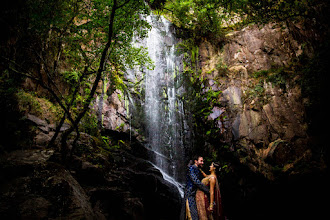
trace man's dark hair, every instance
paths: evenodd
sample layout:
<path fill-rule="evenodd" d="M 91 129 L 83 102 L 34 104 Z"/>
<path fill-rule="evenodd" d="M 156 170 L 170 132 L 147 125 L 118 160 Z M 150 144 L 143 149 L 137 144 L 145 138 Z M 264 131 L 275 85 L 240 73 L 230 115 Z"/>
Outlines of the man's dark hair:
<path fill-rule="evenodd" d="M 198 155 L 194 155 L 190 161 L 189 160 L 188 167 L 194 164 L 195 162 L 195 160 L 197 160 L 201 157 L 203 156 Z"/>
<path fill-rule="evenodd" d="M 203 157 L 199 155 L 195 155 L 192 159 L 193 161 L 197 160 L 201 157 Z"/>

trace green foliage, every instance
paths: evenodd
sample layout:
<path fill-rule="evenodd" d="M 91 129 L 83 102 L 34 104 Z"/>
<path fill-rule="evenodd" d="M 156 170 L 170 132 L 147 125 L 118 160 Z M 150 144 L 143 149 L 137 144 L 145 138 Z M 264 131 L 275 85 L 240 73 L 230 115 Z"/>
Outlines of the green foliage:
<path fill-rule="evenodd" d="M 211 165 L 212 162 L 218 161 L 218 156 L 216 151 L 212 151 L 208 157 L 207 155 L 204 159 L 205 163 Z"/>
<path fill-rule="evenodd" d="M 122 131 L 125 125 L 125 123 L 121 123 L 120 125 L 115 128 L 115 130 L 120 131 Z"/>
<path fill-rule="evenodd" d="M 218 75 L 223 77 L 224 75 L 225 77 L 228 71 L 228 66 L 223 62 L 222 57 L 219 57 L 218 60 L 216 67 L 217 70 L 219 74 Z"/>
<path fill-rule="evenodd" d="M 150 7 L 154 10 L 162 10 L 166 1 L 167 0 L 146 0 L 146 1 Z"/>
<path fill-rule="evenodd" d="M 260 91 L 261 89 L 257 87 L 262 87 L 260 84 L 264 81 L 272 83 L 273 86 L 277 86 L 281 88 L 282 90 L 286 91 L 288 84 L 293 77 L 297 75 L 294 70 L 295 70 L 295 65 L 297 65 L 293 63 L 289 63 L 291 64 L 285 67 L 274 67 L 269 70 L 264 70 L 258 71 L 253 73 L 253 77 L 256 79 L 259 79 L 259 84 L 257 85 L 256 89 L 256 90 Z"/>
<path fill-rule="evenodd" d="M 221 166 L 221 171 L 228 174 L 231 170 L 229 166 L 227 165 L 229 164 L 224 164 L 226 165 Z"/>
<path fill-rule="evenodd" d="M 285 68 L 283 67 L 277 67 L 279 68 L 274 67 L 269 70 L 264 70 L 258 71 L 253 73 L 253 77 L 256 81 L 255 82 L 250 84 L 250 87 L 246 92 L 244 96 L 244 102 L 250 102 L 255 99 L 259 100 L 256 102 L 260 105 L 263 105 L 267 103 L 269 98 L 265 93 L 265 89 L 264 87 L 265 83 L 271 83 L 273 87 L 278 87 L 284 91 L 282 92 L 286 92 L 287 88 L 291 82 L 291 79 L 298 74 L 296 74 L 292 72 L 292 66 L 289 66 Z"/>
<path fill-rule="evenodd" d="M 0 123 L 3 129 L 0 133 L 0 153 L 7 152 L 17 149 L 21 149 L 27 146 L 32 143 L 32 139 L 34 132 L 30 127 L 30 124 L 26 120 L 22 120 L 23 116 L 24 116 L 22 112 L 19 108 L 17 97 L 18 88 L 17 84 L 21 82 L 21 79 L 15 75 L 13 77 L 8 71 L 0 72 Z"/>
<path fill-rule="evenodd" d="M 42 0 L 29 0 L 21 2 L 20 9 L 13 12 L 9 10 L 4 12 L 13 16 L 19 14 L 22 19 L 15 20 L 15 28 L 11 28 L 14 44 L 6 45 L 1 44 L 1 49 L 4 49 L 3 55 L 5 62 L 4 69 L 9 77 L 15 77 L 14 73 L 30 78 L 36 85 L 41 86 L 42 93 L 46 93 L 49 99 L 57 102 L 66 113 L 67 121 L 74 125 L 78 125 L 80 130 L 93 135 L 97 135 L 96 117 L 91 113 L 85 114 L 94 95 L 100 78 L 106 82 L 110 82 L 112 91 L 119 89 L 123 91 L 127 88 L 123 80 L 123 73 L 129 68 L 140 66 L 146 66 L 152 70 L 153 65 L 145 47 L 136 48 L 133 43 L 133 37 L 137 39 L 144 38 L 147 34 L 150 27 L 145 18 L 150 12 L 149 7 L 141 0 L 93 0 L 89 1 L 73 0 L 54 1 Z M 34 109 L 38 111 L 43 110 L 44 106 L 40 107 L 34 98 L 25 94 L 21 100 L 25 112 Z"/>
<path fill-rule="evenodd" d="M 91 109 L 90 112 L 85 115 L 82 120 L 80 125 L 80 129 L 81 131 L 91 135 L 94 136 L 98 136 L 99 134 L 97 117 L 95 113 L 94 112 L 93 114 Z"/>
<path fill-rule="evenodd" d="M 109 18 L 113 1 L 109 0 L 106 1 L 94 0 L 90 2 L 81 2 L 79 6 L 80 10 L 71 24 L 70 31 L 71 35 L 66 35 L 65 42 L 67 42 L 64 50 L 66 58 L 72 65 L 72 70 L 66 72 L 65 78 L 74 82 L 79 82 L 78 78 L 87 72 L 94 73 L 99 64 L 98 61 L 104 46 L 107 42 L 109 29 Z M 122 81 L 123 76 L 122 72 L 129 68 L 133 68 L 133 66 L 146 66 L 153 69 L 152 63 L 146 52 L 146 48 L 141 47 L 137 48 L 133 46 L 132 42 L 133 36 L 137 38 L 141 38 L 145 37 L 150 26 L 146 21 L 141 18 L 150 12 L 148 8 L 142 1 L 128 1 L 125 5 L 123 1 L 117 1 L 119 6 L 123 4 L 121 8 L 116 10 L 114 22 L 114 27 L 115 39 L 111 45 L 111 49 L 106 66 L 104 77 L 109 79 L 112 87 L 124 90 L 125 87 Z M 91 79 L 86 78 L 87 81 Z"/>
<path fill-rule="evenodd" d="M 269 71 L 267 70 L 263 70 L 255 72 L 254 71 L 253 76 L 254 78 L 265 77 L 268 75 Z"/>
<path fill-rule="evenodd" d="M 35 94 L 28 93 L 22 90 L 20 90 L 19 92 L 18 90 L 17 96 L 19 107 L 22 112 L 27 113 L 25 112 L 29 112 L 38 116 L 39 116 L 42 114 L 42 110 L 40 102 L 37 99 Z"/>
<path fill-rule="evenodd" d="M 179 54 L 183 54 L 184 56 L 184 61 L 183 65 L 187 72 L 191 71 L 196 70 L 198 66 L 197 65 L 196 61 L 198 61 L 199 50 L 198 46 L 195 41 L 191 38 L 188 38 L 177 44 L 177 53 Z"/>
<path fill-rule="evenodd" d="M 222 38 L 223 34 L 221 28 L 222 20 L 225 16 L 225 14 L 221 8 L 218 1 L 210 0 L 174 0 L 172 1 L 167 1 L 164 7 L 165 16 L 169 18 L 174 24 L 180 28 L 185 30 L 186 34 L 197 42 L 198 41 L 205 37 L 211 39 L 217 39 Z"/>
<path fill-rule="evenodd" d="M 264 105 L 267 101 L 265 97 L 264 81 L 260 80 L 256 85 L 252 85 L 250 89 L 246 91 L 244 99 L 245 100 L 243 101 L 248 103 L 252 101 L 253 100 L 257 99 L 257 104 L 260 105 Z"/>
<path fill-rule="evenodd" d="M 265 23 L 277 21 L 286 21 L 304 17 L 315 18 L 315 12 L 312 5 L 322 4 L 322 1 L 300 0 L 266 0 L 262 1 L 256 0 L 168 0 L 165 4 L 161 4 L 162 13 L 177 26 L 185 31 L 185 35 L 193 39 L 197 42 L 203 38 L 207 38 L 219 42 L 224 37 L 224 31 L 229 28 L 223 23 L 229 21 L 235 16 L 239 24 L 258 23 Z"/>
<path fill-rule="evenodd" d="M 106 136 L 101 136 L 103 142 L 105 146 L 109 147 L 110 138 Z"/>
<path fill-rule="evenodd" d="M 37 93 L 33 93 L 24 91 L 25 90 L 19 89 L 16 94 L 16 98 L 18 102 L 18 107 L 21 113 L 24 114 L 29 113 L 35 115 L 44 119 L 48 120 L 48 122 L 53 123 L 60 119 L 60 118 L 63 114 L 63 110 L 57 105 L 51 102 L 46 98 L 40 97 L 38 97 Z"/>
<path fill-rule="evenodd" d="M 245 17 L 245 22 L 264 22 L 285 21 L 289 19 L 300 17 L 304 17 L 308 15 L 310 9 L 312 4 L 317 1 L 305 0 L 266 0 L 262 1 L 256 0 L 231 0 L 227 1 L 221 1 L 223 6 L 227 9 L 234 12 L 239 14 L 243 17 Z"/>
<path fill-rule="evenodd" d="M 190 53 L 193 51 L 199 52 L 194 49 L 195 45 L 188 42 L 184 42 L 187 44 L 181 44 L 181 50 L 184 54 L 184 66 L 185 70 L 182 77 L 184 81 L 185 87 L 187 91 L 183 95 L 182 99 L 186 107 L 186 111 L 192 114 L 193 121 L 192 126 L 195 134 L 199 134 L 194 136 L 195 145 L 197 148 L 193 150 L 198 151 L 199 146 L 204 146 L 205 142 L 214 140 L 220 135 L 220 131 L 215 122 L 208 120 L 208 116 L 212 113 L 212 109 L 219 104 L 218 100 L 221 93 L 221 91 L 213 91 L 212 89 L 205 86 L 208 80 L 203 78 L 200 71 L 198 71 L 196 63 L 192 61 L 194 57 L 198 57 L 198 53 Z M 190 55 L 194 54 L 194 56 Z"/>
<path fill-rule="evenodd" d="M 235 26 L 243 26 L 250 23 L 263 23 L 289 21 L 304 19 L 308 19 L 318 21 L 325 20 L 320 15 L 320 9 L 328 7 L 326 0 L 248 0 L 167 0 L 165 4 L 159 4 L 162 6 L 157 9 L 163 9 L 162 13 L 166 16 L 179 27 L 189 32 L 189 37 L 198 40 L 204 37 L 221 39 L 224 31 Z M 233 17 L 235 21 L 234 24 L 232 21 Z"/>
<path fill-rule="evenodd" d="M 49 36 L 49 32 L 50 27 L 57 32 L 65 31 L 68 25 L 70 25 L 71 20 L 75 15 L 78 11 L 80 1 L 78 0 L 49 1 L 47 0 L 28 0 L 26 4 L 26 9 L 29 13 L 29 29 L 34 32 L 35 32 L 40 36 Z"/>
<path fill-rule="evenodd" d="M 70 71 L 65 71 L 62 73 L 63 79 L 66 82 L 72 85 L 76 85 L 74 84 L 79 83 L 80 73 L 74 70 Z"/>

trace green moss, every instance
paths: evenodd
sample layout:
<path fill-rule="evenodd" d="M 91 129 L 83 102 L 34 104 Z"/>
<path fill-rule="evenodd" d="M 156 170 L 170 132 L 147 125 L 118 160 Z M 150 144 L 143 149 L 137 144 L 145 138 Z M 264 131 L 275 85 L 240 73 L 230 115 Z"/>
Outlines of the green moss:
<path fill-rule="evenodd" d="M 36 93 L 27 92 L 23 90 L 18 90 L 17 94 L 16 95 L 18 102 L 19 110 L 24 114 L 29 113 L 37 116 L 43 119 L 46 119 L 49 123 L 53 123 L 59 120 L 63 113 L 63 111 L 59 105 L 57 105 L 51 102 L 47 99 L 42 97 L 38 97 Z"/>
<path fill-rule="evenodd" d="M 80 130 L 93 136 L 99 136 L 98 123 L 96 114 L 92 112 L 92 110 L 89 111 L 89 112 L 85 114 L 85 115 L 82 119 L 79 127 L 80 129 Z"/>
<path fill-rule="evenodd" d="M 218 73 L 219 77 L 223 77 L 227 75 L 228 71 L 228 67 L 224 62 L 222 58 L 223 57 L 219 57 L 217 62 L 216 69 L 217 69 L 219 74 Z"/>
<path fill-rule="evenodd" d="M 254 79 L 259 79 L 259 81 L 265 81 L 272 84 L 274 86 L 276 86 L 280 88 L 285 92 L 287 88 L 287 87 L 294 77 L 298 74 L 295 70 L 297 65 L 300 65 L 297 63 L 290 63 L 290 64 L 284 67 L 278 67 L 274 66 L 269 70 L 263 70 L 255 72 L 252 74 Z"/>
<path fill-rule="evenodd" d="M 18 90 L 16 97 L 17 97 L 20 109 L 23 112 L 29 112 L 33 113 L 39 116 L 40 114 L 41 116 L 42 112 L 40 104 L 37 100 L 35 96 L 22 90 L 20 90 L 19 92 Z"/>
<path fill-rule="evenodd" d="M 250 88 L 246 91 L 242 99 L 244 103 L 248 103 L 252 101 L 253 100 L 258 99 L 258 104 L 262 105 L 266 103 L 265 94 L 264 84 L 262 80 L 259 81 L 259 82 L 255 84 L 251 84 Z"/>

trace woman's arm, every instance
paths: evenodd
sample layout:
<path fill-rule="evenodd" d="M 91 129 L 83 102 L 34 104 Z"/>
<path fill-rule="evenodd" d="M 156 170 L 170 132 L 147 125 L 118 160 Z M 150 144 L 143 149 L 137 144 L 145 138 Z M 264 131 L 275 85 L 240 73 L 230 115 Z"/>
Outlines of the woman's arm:
<path fill-rule="evenodd" d="M 198 186 L 198 188 L 206 193 L 210 193 L 209 192 L 208 186 L 207 188 L 198 178 L 195 172 L 196 171 L 198 171 L 197 168 L 195 168 L 191 167 L 189 170 L 189 176 L 192 181 L 197 188 Z"/>
<path fill-rule="evenodd" d="M 210 177 L 210 203 L 209 210 L 212 211 L 213 211 L 214 199 L 214 190 L 216 182 L 216 178 L 215 180 L 216 177 L 212 177 L 214 176 Z"/>
<path fill-rule="evenodd" d="M 207 173 L 206 175 L 202 170 L 203 169 L 199 169 L 203 176 L 206 177 L 207 177 Z"/>

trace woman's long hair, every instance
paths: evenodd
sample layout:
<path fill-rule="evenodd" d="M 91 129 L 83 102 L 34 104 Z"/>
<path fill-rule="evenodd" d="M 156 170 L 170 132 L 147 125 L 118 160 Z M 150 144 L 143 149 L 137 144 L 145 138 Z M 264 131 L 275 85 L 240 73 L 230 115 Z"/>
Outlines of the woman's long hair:
<path fill-rule="evenodd" d="M 212 162 L 214 167 L 216 168 L 216 170 L 220 171 L 221 169 L 220 165 L 218 163 L 214 162 Z"/>
<path fill-rule="evenodd" d="M 220 190 L 220 185 L 218 181 L 218 178 L 216 178 L 215 191 L 215 196 L 214 200 L 216 204 L 215 209 L 213 213 L 214 220 L 223 220 L 225 219 L 223 209 L 222 200 Z M 221 169 L 220 165 L 214 162 L 213 161 L 213 166 L 217 168 L 216 169 L 220 171 Z"/>

